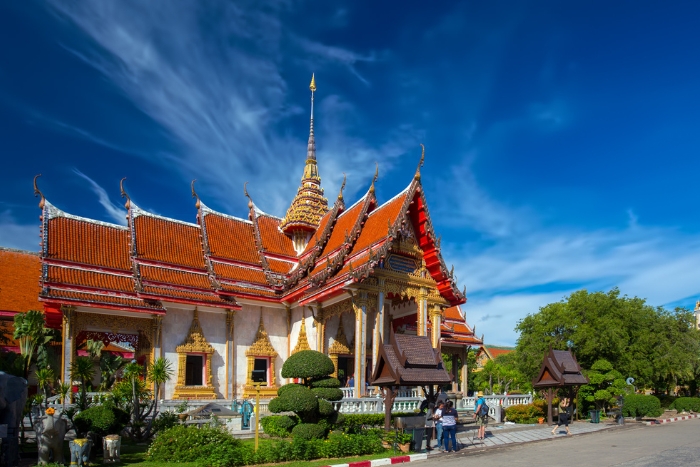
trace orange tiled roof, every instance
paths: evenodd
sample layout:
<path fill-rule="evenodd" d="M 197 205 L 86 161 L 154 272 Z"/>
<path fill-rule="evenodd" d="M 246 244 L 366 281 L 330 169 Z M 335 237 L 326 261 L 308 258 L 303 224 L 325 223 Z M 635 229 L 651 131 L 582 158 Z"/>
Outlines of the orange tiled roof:
<path fill-rule="evenodd" d="M 214 304 L 225 305 L 229 307 L 235 305 L 235 302 L 227 301 L 212 293 L 209 293 L 192 290 L 183 290 L 164 287 L 144 286 L 143 295 L 156 296 L 165 301 L 169 298 L 183 299 L 196 302 L 204 302 Z"/>
<path fill-rule="evenodd" d="M 488 346 L 488 351 L 490 354 L 494 359 L 501 355 L 504 355 L 512 352 L 516 349 L 508 348 L 497 348 Z"/>
<path fill-rule="evenodd" d="M 222 280 L 243 281 L 267 285 L 267 281 L 264 272 L 260 269 L 255 269 L 243 267 L 212 261 L 213 270 L 217 277 Z"/>
<path fill-rule="evenodd" d="M 316 230 L 316 234 L 313 236 L 300 256 L 307 254 L 316 244 L 316 238 L 321 236 L 324 231 L 330 220 L 333 213 L 333 209 L 331 209 L 321 218 L 318 229 Z"/>
<path fill-rule="evenodd" d="M 47 258 L 66 261 L 82 264 L 125 270 L 130 270 L 129 239 L 129 233 L 127 229 L 66 217 L 58 217 L 47 220 L 48 235 Z"/>
<path fill-rule="evenodd" d="M 251 223 L 225 216 L 218 215 L 213 212 L 203 216 L 208 242 L 211 256 L 226 259 L 260 265 L 260 258 L 255 241 L 254 227 Z"/>
<path fill-rule="evenodd" d="M 258 215 L 256 219 L 258 226 L 263 247 L 265 251 L 294 258 L 297 256 L 293 246 L 292 240 L 283 233 L 279 228 L 281 220 L 272 216 L 262 215 Z"/>
<path fill-rule="evenodd" d="M 88 287 L 98 289 L 128 292 L 134 292 L 134 285 L 133 276 L 119 275 L 101 272 L 91 271 L 69 267 L 63 267 L 48 265 L 48 272 L 46 280 L 49 285 L 54 284 L 59 284 Z"/>
<path fill-rule="evenodd" d="M 134 226 L 136 237 L 137 257 L 139 258 L 200 269 L 205 269 L 205 264 L 201 243 L 200 230 L 198 226 L 179 222 L 149 215 L 139 215 L 134 218 Z"/>
<path fill-rule="evenodd" d="M 362 228 L 360 236 L 352 249 L 358 252 L 383 239 L 388 235 L 388 223 L 394 224 L 400 214 L 401 208 L 406 200 L 406 193 L 403 193 L 371 212 Z"/>
<path fill-rule="evenodd" d="M 142 280 L 147 281 L 190 287 L 205 289 L 211 289 L 211 283 L 207 274 L 203 274 L 169 268 L 141 265 L 140 270 Z"/>
<path fill-rule="evenodd" d="M 235 294 L 259 295 L 265 297 L 279 297 L 279 295 L 272 290 L 265 290 L 257 288 L 250 288 L 239 285 L 222 284 L 222 290 Z"/>
<path fill-rule="evenodd" d="M 40 291 L 41 261 L 38 254 L 23 251 L 0 248 L 0 311 L 23 312 L 30 310 L 44 310 L 38 299 Z"/>
<path fill-rule="evenodd" d="M 50 299 L 52 298 L 64 301 L 69 301 L 73 302 L 121 307 L 136 308 L 152 310 L 164 310 L 160 304 L 149 303 L 136 297 L 132 298 L 128 297 L 101 294 L 97 294 L 69 291 L 52 288 L 42 297 Z"/>
<path fill-rule="evenodd" d="M 362 211 L 364 206 L 365 198 L 363 198 L 346 211 L 343 212 L 337 219 L 329 239 L 325 246 L 323 252 L 319 256 L 325 263 L 325 256 L 337 249 L 344 243 L 346 231 L 349 236 L 359 216 Z"/>
<path fill-rule="evenodd" d="M 291 269 L 294 265 L 294 264 L 284 261 L 277 260 L 268 258 L 267 261 L 269 268 L 272 272 L 283 274 L 287 274 Z"/>

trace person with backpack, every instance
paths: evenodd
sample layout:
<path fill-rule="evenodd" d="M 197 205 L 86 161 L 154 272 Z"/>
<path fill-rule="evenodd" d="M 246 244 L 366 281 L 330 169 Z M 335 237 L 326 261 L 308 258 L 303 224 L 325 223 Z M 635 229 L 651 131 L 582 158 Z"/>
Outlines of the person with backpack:
<path fill-rule="evenodd" d="M 478 427 L 477 439 L 483 440 L 485 437 L 485 431 L 488 424 L 488 414 L 489 408 L 484 399 L 483 396 L 479 396 L 475 403 L 474 416 Z"/>

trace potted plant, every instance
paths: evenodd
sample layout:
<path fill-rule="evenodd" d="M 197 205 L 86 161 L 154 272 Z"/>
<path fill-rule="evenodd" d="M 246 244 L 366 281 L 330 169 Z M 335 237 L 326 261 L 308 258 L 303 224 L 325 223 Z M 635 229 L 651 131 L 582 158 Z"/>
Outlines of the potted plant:
<path fill-rule="evenodd" d="M 412 439 L 412 435 L 398 430 L 386 432 L 382 440 L 383 446 L 387 449 L 391 449 L 394 445 L 398 446 L 401 451 L 405 453 L 409 451 L 410 447 L 410 443 Z"/>

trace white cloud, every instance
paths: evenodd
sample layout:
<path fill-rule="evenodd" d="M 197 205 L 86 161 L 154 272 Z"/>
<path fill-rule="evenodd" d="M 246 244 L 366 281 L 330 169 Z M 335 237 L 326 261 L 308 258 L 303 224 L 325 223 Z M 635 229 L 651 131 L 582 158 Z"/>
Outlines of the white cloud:
<path fill-rule="evenodd" d="M 127 213 L 125 209 L 111 201 L 105 189 L 98 184 L 92 179 L 77 169 L 73 169 L 73 172 L 88 182 L 92 190 L 98 197 L 98 201 L 105 210 L 108 216 L 116 223 L 122 225 L 127 225 L 126 217 Z"/>
<path fill-rule="evenodd" d="M 40 226 L 38 222 L 31 224 L 21 224 L 16 221 L 10 210 L 0 211 L 0 245 L 11 248 L 33 251 L 38 251 L 40 243 Z"/>
<path fill-rule="evenodd" d="M 60 16 L 68 18 L 95 41 L 95 46 L 74 52 L 109 78 L 143 111 L 170 133 L 183 147 L 182 154 L 170 155 L 167 164 L 174 164 L 186 180 L 198 178 L 200 194 L 206 203 L 245 207 L 245 202 L 231 203 L 231 197 L 242 193 L 243 182 L 249 181 L 249 191 L 261 209 L 282 215 L 299 184 L 306 150 L 305 134 L 295 132 L 295 137 L 279 133 L 277 125 L 290 115 L 298 115 L 301 109 L 286 102 L 287 86 L 279 71 L 284 54 L 282 49 L 293 43 L 312 52 L 323 61 L 339 63 L 353 72 L 355 63 L 375 60 L 372 55 L 365 56 L 339 47 L 330 47 L 299 37 L 280 23 L 279 10 L 286 7 L 277 3 L 245 9 L 235 2 L 209 4 L 206 22 L 199 1 L 180 1 L 177 8 L 163 1 L 69 3 L 53 0 L 51 4 Z M 380 159 L 362 139 L 352 136 L 352 129 L 345 125 L 346 134 L 336 134 L 340 126 L 330 122 L 337 107 L 321 105 L 317 117 L 317 142 L 319 163 L 327 192 L 335 192 L 343 175 L 334 168 L 339 164 L 337 157 L 350 157 L 361 165 L 367 158 Z M 371 178 L 371 165 L 361 175 L 363 179 Z M 403 145 L 389 140 L 386 145 Z M 290 173 L 290 166 L 299 171 Z"/>

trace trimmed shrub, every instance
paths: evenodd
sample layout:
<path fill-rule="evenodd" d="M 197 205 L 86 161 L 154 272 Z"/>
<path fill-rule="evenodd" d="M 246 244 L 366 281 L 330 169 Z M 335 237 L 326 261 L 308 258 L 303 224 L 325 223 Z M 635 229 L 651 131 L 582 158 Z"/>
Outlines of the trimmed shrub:
<path fill-rule="evenodd" d="M 281 373 L 283 378 L 324 378 L 333 373 L 335 368 L 331 359 L 323 353 L 311 350 L 303 350 L 292 355 L 284 362 Z"/>
<path fill-rule="evenodd" d="M 660 395 L 656 397 L 658 397 L 660 401 L 662 409 L 671 409 L 674 407 L 674 403 L 678 398 L 679 397 L 668 395 Z"/>
<path fill-rule="evenodd" d="M 294 383 L 290 383 L 284 385 L 279 388 L 277 392 L 278 396 L 282 396 L 286 391 L 292 390 L 295 388 L 301 388 L 306 387 L 303 385 Z"/>
<path fill-rule="evenodd" d="M 328 416 L 332 415 L 335 411 L 333 406 L 331 403 L 324 399 L 320 399 L 318 400 L 319 406 L 319 414 L 323 416 Z"/>
<path fill-rule="evenodd" d="M 319 398 L 324 399 L 328 401 L 340 401 L 343 397 L 343 393 L 340 389 L 336 388 L 331 388 L 320 387 L 316 388 L 312 388 L 311 391 Z"/>
<path fill-rule="evenodd" d="M 332 378 L 326 378 L 315 380 L 311 382 L 311 388 L 340 388 L 341 384 L 339 379 L 330 377 Z"/>
<path fill-rule="evenodd" d="M 178 425 L 163 432 L 156 438 L 149 448 L 146 456 L 149 461 L 170 462 L 199 462 L 209 466 L 224 466 L 243 465 L 239 449 L 242 443 L 223 429 L 204 426 L 200 428 Z"/>
<path fill-rule="evenodd" d="M 86 433 L 90 432 L 101 437 L 110 434 L 118 434 L 122 431 L 129 421 L 129 414 L 123 410 L 105 405 L 98 405 L 84 410 L 74 417 L 73 422 L 78 433 Z"/>
<path fill-rule="evenodd" d="M 544 411 L 538 406 L 534 404 L 521 404 L 510 406 L 505 409 L 507 420 L 518 424 L 530 424 L 537 423 L 539 418 L 545 415 Z"/>
<path fill-rule="evenodd" d="M 622 410 L 623 416 L 642 417 L 655 417 L 661 415 L 663 412 L 659 399 L 652 395 L 631 394 L 624 397 L 624 400 Z"/>
<path fill-rule="evenodd" d="M 700 412 L 700 398 L 694 397 L 678 397 L 669 408 L 675 409 L 679 412 Z"/>
<path fill-rule="evenodd" d="M 301 423 L 292 428 L 292 435 L 296 438 L 300 438 L 306 440 L 316 439 L 320 439 L 325 438 L 326 432 L 326 427 L 320 424 L 308 423 Z"/>
<path fill-rule="evenodd" d="M 376 414 L 339 414 L 343 417 L 336 420 L 336 426 L 342 428 L 345 433 L 354 434 L 365 433 L 368 428 L 384 428 L 384 413 L 378 413 Z M 415 416 L 417 413 L 392 413 L 391 416 L 392 421 L 396 417 Z"/>
<path fill-rule="evenodd" d="M 292 428 L 299 423 L 298 417 L 293 417 L 286 415 L 280 415 L 278 416 L 268 416 L 261 418 L 260 422 L 265 433 L 271 436 L 282 437 L 290 437 Z"/>
<path fill-rule="evenodd" d="M 274 413 L 292 411 L 298 413 L 308 413 L 315 412 L 318 408 L 318 399 L 310 389 L 304 386 L 298 385 L 291 385 L 294 386 L 284 391 L 278 397 L 271 400 L 269 404 L 269 410 Z"/>

